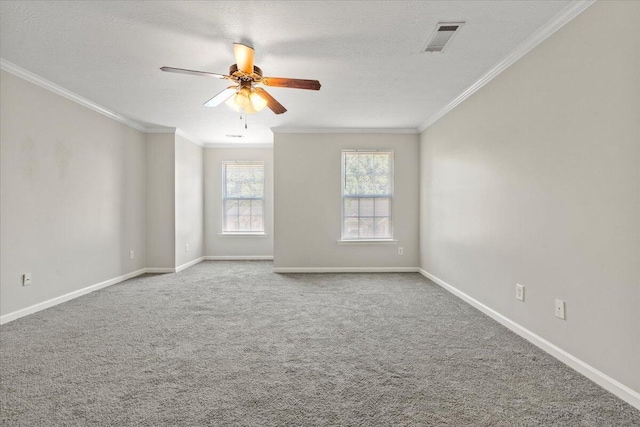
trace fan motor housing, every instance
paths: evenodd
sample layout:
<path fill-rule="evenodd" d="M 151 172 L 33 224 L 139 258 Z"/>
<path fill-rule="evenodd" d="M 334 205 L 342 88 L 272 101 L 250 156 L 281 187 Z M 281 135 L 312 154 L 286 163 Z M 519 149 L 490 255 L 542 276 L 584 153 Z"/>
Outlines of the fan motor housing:
<path fill-rule="evenodd" d="M 258 67 L 254 65 L 253 69 L 253 73 L 249 74 L 239 70 L 237 64 L 232 64 L 229 69 L 229 75 L 240 81 L 250 81 L 257 82 L 262 79 L 262 70 Z"/>

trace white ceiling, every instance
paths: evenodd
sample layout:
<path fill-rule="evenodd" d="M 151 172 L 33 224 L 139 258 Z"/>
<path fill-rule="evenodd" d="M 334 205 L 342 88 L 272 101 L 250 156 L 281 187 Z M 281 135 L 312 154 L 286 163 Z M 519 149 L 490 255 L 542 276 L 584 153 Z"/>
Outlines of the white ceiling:
<path fill-rule="evenodd" d="M 570 1 L 339 1 L 224 2 L 202 1 L 2 1 L 0 8 L 0 57 L 117 113 L 147 126 L 176 127 L 205 143 L 272 142 L 271 128 L 419 128 L 427 119 L 438 112 L 562 10 Z M 228 85 L 228 81 L 160 72 L 159 67 L 167 66 L 225 73 L 234 61 L 232 47 L 234 40 L 252 44 L 256 51 L 256 63 L 267 76 L 317 79 L 323 84 L 320 92 L 280 88 L 267 88 L 289 111 L 278 117 L 267 109 L 249 117 L 249 129 L 245 131 L 237 114 L 224 105 L 211 109 L 201 105 Z M 467 21 L 444 53 L 422 53 L 438 21 Z M 226 134 L 244 134 L 241 140 L 229 138 Z"/>

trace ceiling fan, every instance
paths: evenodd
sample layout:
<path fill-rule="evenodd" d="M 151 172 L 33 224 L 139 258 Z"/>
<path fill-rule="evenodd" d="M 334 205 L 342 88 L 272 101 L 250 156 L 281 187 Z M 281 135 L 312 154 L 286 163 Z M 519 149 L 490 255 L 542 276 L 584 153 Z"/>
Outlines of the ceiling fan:
<path fill-rule="evenodd" d="M 233 80 L 237 85 L 228 87 L 203 104 L 208 107 L 215 107 L 226 101 L 227 105 L 241 113 L 252 114 L 267 106 L 276 114 L 281 114 L 287 111 L 280 103 L 261 87 L 257 87 L 258 84 L 275 87 L 281 87 L 298 89 L 319 90 L 321 86 L 320 81 L 312 80 L 272 77 L 263 77 L 261 69 L 254 65 L 254 49 L 247 45 L 235 42 L 233 46 L 236 63 L 230 66 L 229 75 L 162 66 L 161 71 Z"/>

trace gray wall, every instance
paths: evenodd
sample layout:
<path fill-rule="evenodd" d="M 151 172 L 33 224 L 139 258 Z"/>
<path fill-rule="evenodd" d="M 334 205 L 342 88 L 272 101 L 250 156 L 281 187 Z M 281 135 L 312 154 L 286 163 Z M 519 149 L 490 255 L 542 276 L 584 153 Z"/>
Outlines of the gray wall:
<path fill-rule="evenodd" d="M 421 268 L 436 276 L 636 391 L 640 391 L 640 222 L 640 26 L 640 2 L 597 2 L 422 134 L 420 146 L 421 168 Z M 554 298 L 566 300 L 566 322 L 554 317 Z M 515 283 L 526 285 L 526 302 L 515 300 Z"/>
<path fill-rule="evenodd" d="M 204 150 L 205 211 L 205 252 L 207 256 L 237 257 L 248 256 L 273 256 L 273 150 L 271 146 L 267 148 L 208 148 Z M 222 229 L 222 161 L 265 161 L 265 230 L 266 236 L 220 236 Z"/>
<path fill-rule="evenodd" d="M 204 231 L 203 212 L 203 148 L 176 134 L 175 139 L 175 262 L 178 267 L 203 256 L 204 251 L 203 236 Z M 187 252 L 185 244 L 190 246 Z"/>
<path fill-rule="evenodd" d="M 175 173 L 175 136 L 172 132 L 165 134 L 146 134 L 147 149 L 146 162 L 146 181 L 147 185 L 146 198 L 147 209 L 146 220 L 147 267 L 154 268 L 175 268 L 176 264 L 175 251 L 175 186 L 176 182 Z"/>
<path fill-rule="evenodd" d="M 274 137 L 274 169 L 275 213 L 274 268 L 393 267 L 416 267 L 418 263 L 418 159 L 418 135 L 412 134 L 298 134 L 276 133 Z M 398 245 L 338 245 L 337 241 L 341 238 L 341 150 L 346 149 L 395 149 L 395 188 L 393 214 L 394 220 L 394 238 L 398 240 Z M 398 256 L 397 246 L 404 247 L 404 256 Z"/>
<path fill-rule="evenodd" d="M 146 263 L 145 242 L 145 137 L 142 133 L 6 72 L 2 71 L 0 81 L 0 148 L 1 152 L 0 179 L 0 314 L 5 314 L 144 268 Z M 32 272 L 33 285 L 22 287 L 22 273 Z M 129 250 L 135 250 L 135 259 L 129 260 Z"/>

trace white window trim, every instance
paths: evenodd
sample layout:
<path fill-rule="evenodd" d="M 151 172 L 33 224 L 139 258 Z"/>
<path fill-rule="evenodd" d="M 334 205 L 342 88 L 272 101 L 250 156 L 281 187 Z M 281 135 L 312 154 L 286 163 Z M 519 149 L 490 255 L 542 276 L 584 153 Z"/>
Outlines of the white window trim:
<path fill-rule="evenodd" d="M 255 237 L 259 238 L 266 237 L 269 235 L 264 232 L 223 232 L 218 234 L 221 237 Z"/>
<path fill-rule="evenodd" d="M 398 240 L 392 239 L 365 239 L 353 240 L 354 239 L 347 240 L 342 239 L 337 241 L 337 245 L 394 245 L 398 244 Z"/>
<path fill-rule="evenodd" d="M 266 162 L 261 160 L 259 161 L 252 161 L 230 160 L 221 162 L 222 168 L 221 167 L 222 181 L 222 199 L 221 208 L 222 212 L 221 221 L 222 219 L 220 237 L 266 237 L 266 226 L 267 222 L 265 205 L 266 195 Z M 226 164 L 236 164 L 259 165 L 263 165 L 263 195 L 262 199 L 263 213 L 263 221 L 264 231 L 224 231 L 226 214 L 225 210 L 226 180 Z"/>
<path fill-rule="evenodd" d="M 341 239 L 338 240 L 338 244 L 350 245 L 353 244 L 395 244 L 398 240 L 394 240 L 395 232 L 394 228 L 395 210 L 395 151 L 392 149 L 343 149 L 341 152 L 341 187 L 340 191 L 341 197 Z M 391 237 L 377 239 L 375 238 L 344 238 L 344 206 L 345 170 L 344 153 L 348 152 L 377 153 L 389 153 L 391 158 L 390 173 L 391 186 L 390 201 L 390 223 Z"/>

